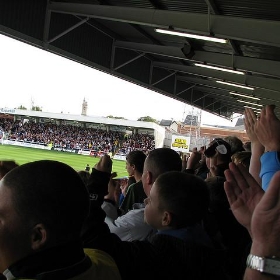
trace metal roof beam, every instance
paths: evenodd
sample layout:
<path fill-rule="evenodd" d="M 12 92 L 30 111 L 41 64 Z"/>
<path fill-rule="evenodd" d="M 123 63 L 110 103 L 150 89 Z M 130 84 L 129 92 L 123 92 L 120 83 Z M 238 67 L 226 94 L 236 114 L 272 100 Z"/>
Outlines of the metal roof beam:
<path fill-rule="evenodd" d="M 207 86 L 216 89 L 222 89 L 228 91 L 238 91 L 239 93 L 243 93 L 248 95 L 252 94 L 256 97 L 260 98 L 262 102 L 262 104 L 271 104 L 271 102 L 268 103 L 269 99 L 275 100 L 279 100 L 279 92 L 272 92 L 267 90 L 255 89 L 253 92 L 249 90 L 235 87 L 227 85 L 217 83 L 214 81 L 192 77 L 181 76 L 177 75 L 177 80 L 186 81 L 186 82 L 196 84 L 197 86 L 201 85 L 203 86 Z M 264 99 L 262 99 L 262 96 L 264 96 Z"/>
<path fill-rule="evenodd" d="M 176 75 L 176 71 L 174 72 L 173 72 L 166 76 L 155 82 L 150 85 L 153 86 L 154 86 L 159 83 L 174 75 Z"/>
<path fill-rule="evenodd" d="M 86 18 L 82 20 L 76 24 L 72 26 L 66 30 L 52 38 L 53 39 L 48 40 L 47 44 L 48 42 L 48 44 L 53 42 L 63 36 L 75 29 L 85 23 L 90 19 L 88 18 Z"/>
<path fill-rule="evenodd" d="M 224 104 L 224 103 L 228 104 L 228 106 L 234 107 L 239 109 L 244 109 L 244 104 L 236 102 L 236 98 L 235 98 L 227 93 L 225 92 L 209 88 L 197 87 L 197 90 L 203 93 L 207 93 L 209 95 L 213 98 L 218 99 Z"/>
<path fill-rule="evenodd" d="M 199 100 L 204 98 L 207 97 L 214 99 L 216 99 L 220 102 L 224 104 L 227 104 L 228 106 L 238 108 L 240 111 L 240 109 L 244 109 L 243 107 L 244 105 L 240 103 L 240 104 L 236 102 L 236 98 L 232 97 L 234 96 L 227 95 L 229 94 L 225 92 L 220 90 L 220 91 L 209 88 L 208 89 L 201 87 L 197 86 L 199 87 L 196 87 L 196 91 L 202 93 L 204 96 L 200 98 L 193 101 L 194 102 L 199 101 Z M 226 96 L 226 100 L 225 98 Z"/>
<path fill-rule="evenodd" d="M 258 88 L 271 90 L 276 91 L 280 93 L 280 80 L 278 79 L 266 78 L 262 77 L 258 77 L 250 75 L 239 75 L 225 72 L 216 70 L 193 66 L 188 66 L 169 63 L 159 62 L 154 62 L 154 67 L 158 67 L 171 70 L 187 73 L 204 77 L 208 77 L 213 78 L 219 80 L 224 80 L 228 82 L 237 83 L 237 84 L 246 85 Z"/>
<path fill-rule="evenodd" d="M 213 0 L 205 0 L 205 1 L 207 5 L 210 9 L 213 14 L 220 14 L 219 10 L 217 6 Z"/>
<path fill-rule="evenodd" d="M 184 60 L 195 61 L 213 64 L 213 65 L 232 68 L 233 67 L 239 70 L 273 76 L 280 77 L 280 62 L 278 61 L 269 60 L 254 58 L 239 56 L 233 56 L 230 54 L 215 53 L 211 52 L 199 51 L 195 51 L 194 55 L 191 59 L 187 59 L 179 47 L 163 46 L 148 44 L 129 42 L 116 40 L 115 45 L 116 47 L 138 51 L 159 55 L 169 57 L 176 58 Z"/>
<path fill-rule="evenodd" d="M 203 35 L 209 35 L 209 31 L 217 37 L 227 39 L 231 39 L 280 47 L 280 36 L 278 36 L 280 28 L 280 21 L 269 21 L 257 19 L 253 19 L 218 15 L 211 15 L 210 20 L 207 15 L 203 14 L 175 11 L 127 7 L 70 3 L 58 2 L 51 2 L 49 7 L 52 12 L 70 14 L 103 19 L 108 20 L 143 25 L 158 28 L 169 28 L 171 25 L 175 30 L 193 32 Z"/>
<path fill-rule="evenodd" d="M 187 91 L 195 87 L 197 85 L 194 85 L 190 86 L 187 88 L 177 93 L 174 94 L 177 96 L 178 96 Z M 177 77 L 176 78 L 177 80 Z"/>
<path fill-rule="evenodd" d="M 213 53 L 201 51 L 196 51 L 195 56 L 191 59 L 201 61 L 208 63 L 219 65 L 227 67 L 233 67 L 237 69 L 243 70 L 256 73 L 270 75 L 276 77 L 280 77 L 279 66 L 280 68 L 280 61 L 268 60 L 255 58 L 238 56 L 234 56 L 226 54 L 218 53 Z"/>
<path fill-rule="evenodd" d="M 219 10 L 216 5 L 214 1 L 215 0 L 205 0 L 206 3 L 208 7 L 208 15 L 210 18 L 210 14 L 209 13 L 211 9 L 212 14 L 217 15 L 221 14 L 220 13 Z M 234 53 L 235 54 L 239 54 L 240 56 L 240 50 L 236 44 L 233 40 L 229 40 L 229 44 L 230 44 L 232 49 Z"/>
<path fill-rule="evenodd" d="M 123 67 L 124 66 L 125 66 L 138 59 L 146 55 L 144 54 L 146 53 L 142 53 L 133 58 L 114 68 L 114 70 L 117 70 Z"/>
<path fill-rule="evenodd" d="M 209 10 L 210 11 L 211 9 L 212 14 L 219 15 L 220 13 L 218 8 L 214 1 L 215 0 L 205 0 L 206 3 L 208 7 L 208 13 L 210 18 Z M 229 44 L 230 44 L 233 50 L 234 54 L 240 55 L 241 54 L 240 50 L 236 44 L 233 40 L 229 40 Z"/>
<path fill-rule="evenodd" d="M 131 42 L 123 41 L 116 40 L 115 45 L 117 47 L 125 49 L 141 51 L 146 50 L 144 51 L 148 53 L 155 54 L 165 56 L 182 59 L 186 59 L 185 55 L 183 53 L 180 48 L 168 46 L 157 45 L 140 43 Z"/>

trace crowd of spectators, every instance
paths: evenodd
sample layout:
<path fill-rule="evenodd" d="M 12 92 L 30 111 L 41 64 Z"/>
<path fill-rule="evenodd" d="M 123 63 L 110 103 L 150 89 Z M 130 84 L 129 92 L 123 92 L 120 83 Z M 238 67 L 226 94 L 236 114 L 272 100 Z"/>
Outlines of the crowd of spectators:
<path fill-rule="evenodd" d="M 251 143 L 244 143 L 237 137 L 214 138 L 207 146 L 194 148 L 189 157 L 180 155 L 170 148 L 154 148 L 142 157 L 140 168 L 128 157 L 141 148 L 144 152 L 151 148 L 147 135 L 122 135 L 117 133 L 64 125 L 25 123 L 0 120 L 0 125 L 10 139 L 21 141 L 40 141 L 44 144 L 56 143 L 65 146 L 65 138 L 69 145 L 89 148 L 102 142 L 107 148 L 121 143 L 122 152 L 127 153 L 126 166 L 129 176 L 134 176 L 136 181 L 141 182 L 146 198 L 142 198 L 125 212 L 120 212 L 120 187 L 114 179 L 116 174 L 112 173 L 112 159 L 106 153 L 92 169 L 92 173 L 85 170 L 78 174 L 67 165 L 54 161 L 37 161 L 19 166 L 14 162 L 0 162 L 3 172 L 0 185 L 0 218 L 3 226 L 0 230 L 0 272 L 5 279 L 40 279 L 40 273 L 64 275 L 61 279 L 89 279 L 96 272 L 103 279 L 143 279 L 147 274 L 156 279 L 182 279 L 203 280 L 207 279 L 236 280 L 256 280 L 279 279 L 280 275 L 280 135 L 280 120 L 274 112 L 275 105 L 266 105 L 258 116 L 250 107 L 245 109 L 244 117 L 245 128 Z M 59 253 L 53 262 L 38 265 L 33 259 L 48 260 L 53 251 L 72 253 L 64 261 Z M 77 272 L 69 269 L 84 262 L 77 278 Z M 84 202 L 73 206 L 76 201 Z M 65 186 L 68 196 L 65 200 Z"/>
<path fill-rule="evenodd" d="M 6 139 L 10 140 L 43 145 L 50 145 L 54 148 L 58 149 L 73 150 L 92 150 L 97 152 L 100 151 L 113 154 L 118 153 L 125 155 L 134 150 L 141 150 L 146 153 L 147 153 L 155 148 L 155 143 L 153 135 L 139 133 L 131 134 L 126 134 L 122 132 L 114 131 L 107 131 L 100 129 L 82 127 L 82 125 L 79 126 L 67 124 L 44 123 L 24 122 L 20 120 L 14 121 L 6 119 L 0 119 L 0 126 L 6 135 Z"/>

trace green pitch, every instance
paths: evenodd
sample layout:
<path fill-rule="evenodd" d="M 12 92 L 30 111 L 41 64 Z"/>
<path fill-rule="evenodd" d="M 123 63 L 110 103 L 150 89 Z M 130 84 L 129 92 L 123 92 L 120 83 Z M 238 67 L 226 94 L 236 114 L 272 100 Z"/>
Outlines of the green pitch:
<path fill-rule="evenodd" d="M 56 160 L 65 163 L 69 165 L 77 171 L 85 169 L 86 164 L 89 164 L 92 168 L 99 160 L 99 158 L 95 158 L 90 156 L 81 155 L 64 152 L 44 150 L 14 146 L 10 145 L 0 145 L 0 160 L 15 160 L 18 164 L 22 165 L 21 164 L 38 160 Z M 117 172 L 118 177 L 123 177 L 128 175 L 125 166 L 125 161 L 113 160 L 113 172 Z"/>

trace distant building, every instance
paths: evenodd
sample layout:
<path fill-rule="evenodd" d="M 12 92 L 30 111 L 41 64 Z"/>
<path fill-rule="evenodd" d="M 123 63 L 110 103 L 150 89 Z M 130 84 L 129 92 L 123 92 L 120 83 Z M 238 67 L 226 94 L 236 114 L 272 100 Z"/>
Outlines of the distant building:
<path fill-rule="evenodd" d="M 85 97 L 82 104 L 82 111 L 81 115 L 82 115 L 86 116 L 87 114 L 88 105 L 85 99 Z"/>
<path fill-rule="evenodd" d="M 237 123 L 236 121 L 235 127 L 239 126 L 243 126 L 244 124 L 244 118 L 238 118 Z"/>
<path fill-rule="evenodd" d="M 162 119 L 159 124 L 159 125 L 167 127 L 170 127 L 172 123 L 172 120 L 168 120 Z"/>
<path fill-rule="evenodd" d="M 172 130 L 176 132 L 178 131 L 178 123 L 176 121 L 170 120 L 166 120 L 162 119 L 159 124 L 159 125 Z"/>
<path fill-rule="evenodd" d="M 189 115 L 191 114 L 187 115 L 183 123 L 185 124 L 183 125 L 198 126 L 199 124 L 198 116 L 196 115 Z"/>

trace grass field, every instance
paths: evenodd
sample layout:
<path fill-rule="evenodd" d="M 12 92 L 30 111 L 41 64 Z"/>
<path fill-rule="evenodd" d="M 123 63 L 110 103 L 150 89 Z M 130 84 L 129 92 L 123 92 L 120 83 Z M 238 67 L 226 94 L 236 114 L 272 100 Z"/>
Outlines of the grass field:
<path fill-rule="evenodd" d="M 76 170 L 84 170 L 86 165 L 89 164 L 92 168 L 99 160 L 99 158 L 95 158 L 90 156 L 75 154 L 64 152 L 44 150 L 14 146 L 10 145 L 0 145 L 0 160 L 14 160 L 20 165 L 24 163 L 31 162 L 37 160 L 56 160 L 65 163 L 69 165 Z M 118 173 L 118 177 L 122 177 L 127 176 L 127 172 L 125 168 L 125 161 L 113 160 L 113 171 Z"/>

